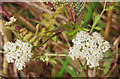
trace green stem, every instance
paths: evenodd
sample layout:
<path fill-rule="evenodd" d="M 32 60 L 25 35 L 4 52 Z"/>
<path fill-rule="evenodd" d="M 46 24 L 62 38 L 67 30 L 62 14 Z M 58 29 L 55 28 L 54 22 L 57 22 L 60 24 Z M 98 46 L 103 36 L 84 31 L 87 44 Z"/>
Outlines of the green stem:
<path fill-rule="evenodd" d="M 69 20 L 70 18 L 65 7 L 66 6 L 63 7 L 66 15 Z"/>
<path fill-rule="evenodd" d="M 44 45 L 47 41 L 51 39 L 57 35 L 58 35 L 62 32 L 59 32 L 55 34 L 47 39 L 44 43 L 40 44 L 40 47 Z"/>
<path fill-rule="evenodd" d="M 100 15 L 97 19 L 92 26 L 91 31 L 90 29 L 90 34 L 92 32 L 100 18 L 104 12 L 106 10 L 103 10 Z"/>
<path fill-rule="evenodd" d="M 96 25 L 99 20 L 103 14 L 106 9 L 105 10 L 106 4 L 106 0 L 103 8 L 103 9 L 101 13 L 97 19 L 92 26 L 91 31 L 90 29 L 90 34 L 92 32 Z"/>

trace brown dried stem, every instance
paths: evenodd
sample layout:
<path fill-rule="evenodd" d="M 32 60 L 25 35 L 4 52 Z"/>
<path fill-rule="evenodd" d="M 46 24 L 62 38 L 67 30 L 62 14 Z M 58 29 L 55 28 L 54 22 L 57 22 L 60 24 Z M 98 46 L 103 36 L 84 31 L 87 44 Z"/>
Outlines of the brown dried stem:
<path fill-rule="evenodd" d="M 110 25 L 111 25 L 112 13 L 113 10 L 108 10 L 108 15 L 106 21 L 106 26 L 105 30 L 104 39 L 107 40 L 109 35 Z M 110 7 L 114 5 L 114 2 L 111 2 L 109 6 Z"/>

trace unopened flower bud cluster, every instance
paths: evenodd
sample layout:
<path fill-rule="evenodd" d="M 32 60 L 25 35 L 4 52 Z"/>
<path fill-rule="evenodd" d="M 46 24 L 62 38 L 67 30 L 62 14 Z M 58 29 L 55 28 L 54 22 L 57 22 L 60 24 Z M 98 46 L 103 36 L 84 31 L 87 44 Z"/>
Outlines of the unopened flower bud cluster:
<path fill-rule="evenodd" d="M 4 49 L 6 54 L 5 57 L 6 55 L 6 59 L 8 63 L 15 63 L 15 65 L 18 70 L 22 70 L 23 68 L 24 66 L 25 68 L 25 63 L 30 61 L 31 56 L 32 58 L 31 48 L 32 50 L 32 45 L 26 42 L 21 42 L 23 41 L 16 39 L 18 40 L 14 43 L 10 42 L 8 42 L 4 45 Z"/>
<path fill-rule="evenodd" d="M 49 58 L 47 54 L 48 53 L 44 53 L 40 58 L 40 60 L 44 62 L 48 62 L 49 60 Z"/>
<path fill-rule="evenodd" d="M 73 44 L 74 44 L 72 48 L 71 46 L 69 49 L 69 51 L 70 49 L 69 54 L 73 59 L 73 61 L 75 57 L 76 59 L 80 57 L 82 58 L 86 58 L 87 62 L 87 66 L 88 64 L 90 68 L 92 68 L 100 65 L 99 64 L 100 59 L 104 58 L 103 57 L 103 55 L 110 47 L 110 46 L 109 42 L 105 41 L 101 35 L 102 34 L 100 34 L 96 32 L 95 32 L 90 35 L 90 34 L 83 31 L 81 31 L 77 34 L 76 38 L 72 40 Z"/>
<path fill-rule="evenodd" d="M 10 21 L 5 23 L 5 25 L 10 25 L 14 23 L 14 22 L 18 19 L 14 18 L 14 16 L 10 18 Z"/>

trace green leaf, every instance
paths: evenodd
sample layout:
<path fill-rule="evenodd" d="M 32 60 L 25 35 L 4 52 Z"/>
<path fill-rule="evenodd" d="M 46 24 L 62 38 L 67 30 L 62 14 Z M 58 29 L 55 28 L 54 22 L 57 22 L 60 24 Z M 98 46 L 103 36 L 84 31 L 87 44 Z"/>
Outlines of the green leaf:
<path fill-rule="evenodd" d="M 53 17 L 49 14 L 46 14 L 44 13 L 43 15 L 45 19 L 49 20 Z"/>
<path fill-rule="evenodd" d="M 38 36 L 34 36 L 34 37 L 30 39 L 29 43 L 33 43 L 37 37 Z"/>
<path fill-rule="evenodd" d="M 58 76 L 58 77 L 62 77 L 64 75 L 65 71 L 65 67 L 63 65 L 62 68 L 61 68 L 59 73 Z M 68 60 L 65 60 L 66 65 L 70 64 L 69 63 Z"/>
<path fill-rule="evenodd" d="M 116 8 L 113 6 L 111 6 L 106 9 L 104 10 L 112 10 Z"/>
<path fill-rule="evenodd" d="M 32 34 L 30 31 L 28 34 L 23 37 L 23 41 L 25 41 L 31 38 Z"/>
<path fill-rule="evenodd" d="M 50 19 L 49 22 L 49 27 L 53 27 L 54 23 L 55 23 L 55 19 Z"/>
<path fill-rule="evenodd" d="M 75 33 L 70 39 L 72 40 L 73 39 L 76 37 L 77 33 Z"/>
<path fill-rule="evenodd" d="M 33 46 L 37 46 L 37 45 L 41 38 L 39 38 L 36 40 L 35 41 L 33 44 Z"/>
<path fill-rule="evenodd" d="M 95 22 L 99 17 L 101 15 L 97 14 L 99 15 L 95 16 L 94 20 L 93 18 L 93 23 L 95 23 Z"/>
<path fill-rule="evenodd" d="M 105 66 L 104 70 L 104 74 L 106 74 L 109 69 L 111 65 L 111 62 L 104 62 L 104 68 Z"/>
<path fill-rule="evenodd" d="M 58 57 L 62 64 L 71 76 L 74 77 L 76 76 L 73 71 L 69 69 L 66 63 L 58 56 Z"/>
<path fill-rule="evenodd" d="M 58 55 L 58 57 L 62 64 L 62 67 L 58 75 L 58 77 L 62 77 L 65 72 L 65 69 L 72 77 L 76 77 L 77 76 L 77 72 L 75 68 L 67 54 L 65 50 L 63 48 L 65 55 L 66 53 L 66 57 L 67 57 L 65 61 L 63 61 Z M 70 70 L 68 67 L 68 66 L 69 62 L 72 67 L 74 71 Z"/>
<path fill-rule="evenodd" d="M 63 8 L 63 4 L 61 7 L 57 7 L 57 8 L 54 14 L 54 19 L 56 19 L 58 15 L 59 15 Z"/>
<path fill-rule="evenodd" d="M 98 2 L 92 2 L 92 4 L 88 11 L 84 20 L 84 22 L 82 26 L 83 27 L 85 28 L 88 24 L 93 14 L 94 10 L 95 10 L 97 5 L 98 5 Z"/>
<path fill-rule="evenodd" d="M 101 30 L 102 29 L 98 26 L 94 28 L 97 30 Z"/>
<path fill-rule="evenodd" d="M 42 22 L 47 28 L 49 25 L 49 21 L 47 21 L 44 19 L 43 18 Z"/>
<path fill-rule="evenodd" d="M 63 47 L 64 54 L 65 53 L 68 60 L 74 71 L 77 76 L 76 71 L 76 70 L 73 64 L 67 54 L 67 53 Z"/>
<path fill-rule="evenodd" d="M 82 66 L 78 60 L 77 61 L 80 67 L 81 70 L 82 68 L 82 71 L 80 76 L 83 75 L 85 75 L 85 70 L 84 72 L 85 67 L 82 67 Z"/>
<path fill-rule="evenodd" d="M 80 73 L 80 77 L 82 77 L 82 75 L 85 76 L 85 72 L 84 71 L 87 61 L 84 63 L 83 69 L 82 67 L 82 72 Z"/>
<path fill-rule="evenodd" d="M 111 58 L 107 59 L 102 59 L 99 61 L 111 61 L 116 59 L 114 58 Z"/>
<path fill-rule="evenodd" d="M 42 37 L 45 33 L 45 28 L 42 28 L 38 35 L 38 36 Z"/>
<path fill-rule="evenodd" d="M 66 34 L 69 35 L 73 35 L 75 32 L 75 30 L 71 30 L 73 31 L 70 31 Z"/>
<path fill-rule="evenodd" d="M 37 35 L 39 30 L 39 24 L 36 25 L 36 30 L 35 35 Z"/>

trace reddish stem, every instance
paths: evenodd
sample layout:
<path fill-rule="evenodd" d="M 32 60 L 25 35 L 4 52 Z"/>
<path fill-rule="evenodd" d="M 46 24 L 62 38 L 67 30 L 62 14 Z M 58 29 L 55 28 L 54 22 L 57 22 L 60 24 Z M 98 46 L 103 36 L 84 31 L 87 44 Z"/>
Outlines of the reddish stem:
<path fill-rule="evenodd" d="M 10 18 L 7 14 L 2 8 L 0 5 L 0 9 L 2 9 L 2 13 L 6 16 L 9 21 L 10 21 Z"/>
<path fill-rule="evenodd" d="M 10 18 L 6 12 L 2 9 L 2 13 L 6 16 L 9 21 L 10 21 Z M 16 26 L 15 25 L 16 30 L 20 33 L 20 31 L 18 27 Z M 2 8 L 0 5 L 0 10 Z M 10 27 L 10 26 L 9 25 L 9 27 Z"/>
<path fill-rule="evenodd" d="M 70 11 L 70 20 L 68 21 L 73 21 L 73 13 L 71 8 L 69 4 L 68 3 L 68 7 Z"/>
<path fill-rule="evenodd" d="M 58 69 L 60 68 L 56 65 L 55 64 L 56 69 Z M 50 64 L 54 65 L 53 64 L 51 60 L 50 61 L 49 59 Z"/>
<path fill-rule="evenodd" d="M 92 1 L 94 0 L 90 0 L 90 1 L 92 5 Z"/>
<path fill-rule="evenodd" d="M 83 4 L 84 1 L 83 0 L 78 10 L 80 9 Z"/>
<path fill-rule="evenodd" d="M 88 79 L 88 65 L 86 65 L 86 79 Z"/>
<path fill-rule="evenodd" d="M 20 31 L 18 27 L 16 26 L 15 25 L 16 30 L 20 33 Z"/>

